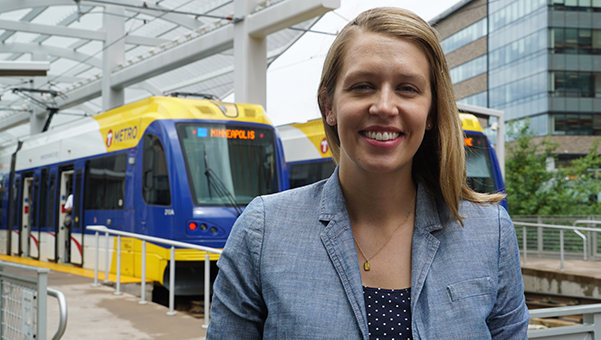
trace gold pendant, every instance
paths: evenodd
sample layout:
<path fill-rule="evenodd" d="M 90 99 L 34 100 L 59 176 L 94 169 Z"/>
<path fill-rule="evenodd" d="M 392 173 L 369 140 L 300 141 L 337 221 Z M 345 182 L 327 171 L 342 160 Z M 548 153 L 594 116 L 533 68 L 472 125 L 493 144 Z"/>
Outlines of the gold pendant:
<path fill-rule="evenodd" d="M 364 264 L 364 270 L 366 271 L 370 271 L 370 264 L 367 260 Z"/>

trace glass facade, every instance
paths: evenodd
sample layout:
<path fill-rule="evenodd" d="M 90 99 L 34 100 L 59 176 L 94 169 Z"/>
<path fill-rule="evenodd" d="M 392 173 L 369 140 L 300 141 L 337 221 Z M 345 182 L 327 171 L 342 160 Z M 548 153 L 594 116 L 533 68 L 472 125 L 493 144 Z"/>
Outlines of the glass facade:
<path fill-rule="evenodd" d="M 483 107 L 488 107 L 488 96 L 486 91 L 484 91 L 467 97 L 465 97 L 457 101 L 458 102 L 464 104 Z"/>
<path fill-rule="evenodd" d="M 567 28 L 551 28 L 549 31 L 550 52 L 558 54 L 590 54 L 597 55 L 601 54 L 601 29 L 589 29 Z"/>
<path fill-rule="evenodd" d="M 549 3 L 553 10 L 568 11 L 590 11 L 601 12 L 601 0 L 550 0 Z"/>
<path fill-rule="evenodd" d="M 488 17 L 481 20 L 450 36 L 442 42 L 445 53 L 450 53 L 486 35 L 488 44 L 486 54 L 451 69 L 452 83 L 456 84 L 486 72 L 488 84 L 486 91 L 472 94 L 457 101 L 465 104 L 488 107 L 504 111 L 506 122 L 519 121 L 527 118 L 535 135 L 601 135 L 601 24 L 601 0 L 488 0 Z M 480 27 L 485 22 L 488 28 Z"/>
<path fill-rule="evenodd" d="M 488 46 L 489 52 L 488 69 L 489 107 L 504 111 L 506 120 L 510 121 L 527 117 L 531 117 L 531 124 L 536 134 L 546 134 L 548 130 L 547 111 L 548 113 L 548 63 L 547 0 L 489 0 L 489 27 Z"/>
<path fill-rule="evenodd" d="M 572 113 L 560 113 L 551 115 L 552 135 L 601 135 L 601 115 L 588 113 L 580 113 L 576 112 Z"/>
<path fill-rule="evenodd" d="M 487 27 L 488 23 L 486 18 L 485 18 L 467 27 L 448 37 L 441 42 L 441 45 L 445 54 L 450 53 L 462 47 L 487 35 Z"/>
<path fill-rule="evenodd" d="M 487 70 L 487 56 L 486 54 L 469 61 L 456 67 L 451 69 L 450 72 L 452 83 L 455 84 L 476 76 L 485 73 Z"/>
<path fill-rule="evenodd" d="M 574 72 L 552 71 L 549 74 L 549 92 L 552 97 L 566 97 L 601 98 L 601 72 Z"/>

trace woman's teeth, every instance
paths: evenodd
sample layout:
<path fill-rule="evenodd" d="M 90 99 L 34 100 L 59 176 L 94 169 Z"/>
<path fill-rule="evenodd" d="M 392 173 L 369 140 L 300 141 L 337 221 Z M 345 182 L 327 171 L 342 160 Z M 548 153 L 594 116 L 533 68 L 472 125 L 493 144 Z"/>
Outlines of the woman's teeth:
<path fill-rule="evenodd" d="M 384 141 L 393 140 L 399 137 L 400 133 L 398 132 L 378 132 L 368 131 L 364 133 L 366 137 L 380 141 Z"/>

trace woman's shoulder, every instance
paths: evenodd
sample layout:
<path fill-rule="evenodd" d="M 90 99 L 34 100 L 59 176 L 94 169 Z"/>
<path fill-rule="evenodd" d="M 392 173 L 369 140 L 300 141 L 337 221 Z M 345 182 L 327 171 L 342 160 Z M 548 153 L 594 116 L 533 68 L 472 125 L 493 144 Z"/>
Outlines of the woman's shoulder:
<path fill-rule="evenodd" d="M 471 219 L 480 219 L 484 218 L 486 219 L 490 218 L 497 219 L 508 217 L 508 213 L 503 206 L 497 203 L 476 203 L 466 200 L 462 200 L 460 204 L 460 208 L 459 210 L 461 215 Z"/>
<path fill-rule="evenodd" d="M 323 180 L 318 182 L 304 186 L 275 193 L 261 196 L 256 199 L 261 201 L 265 210 L 285 212 L 291 210 L 298 210 L 315 209 L 320 203 L 324 187 L 327 180 Z"/>
<path fill-rule="evenodd" d="M 267 195 L 261 196 L 264 200 L 296 200 L 301 197 L 306 198 L 316 197 L 320 197 L 327 179 L 325 179 L 314 183 L 299 187 Z"/>
<path fill-rule="evenodd" d="M 478 235 L 483 233 L 495 235 L 499 235 L 501 233 L 505 233 L 514 229 L 511 219 L 506 209 L 501 205 L 496 203 L 488 204 L 483 204 L 466 201 L 461 201 L 459 213 L 463 218 L 464 226 L 460 227 L 468 232 L 472 232 Z"/>

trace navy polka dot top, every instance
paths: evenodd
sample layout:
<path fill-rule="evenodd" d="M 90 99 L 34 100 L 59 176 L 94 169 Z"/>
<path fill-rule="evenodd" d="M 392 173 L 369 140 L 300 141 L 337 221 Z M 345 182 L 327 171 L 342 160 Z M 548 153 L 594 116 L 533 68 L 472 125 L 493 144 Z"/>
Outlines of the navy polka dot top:
<path fill-rule="evenodd" d="M 412 340 L 411 323 L 411 302 L 410 298 L 411 288 L 396 290 L 375 288 L 363 286 L 363 288 L 369 331 L 369 336 L 370 340 Z"/>

